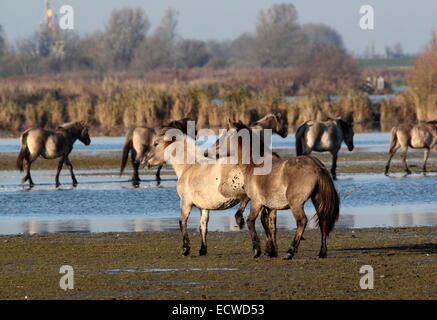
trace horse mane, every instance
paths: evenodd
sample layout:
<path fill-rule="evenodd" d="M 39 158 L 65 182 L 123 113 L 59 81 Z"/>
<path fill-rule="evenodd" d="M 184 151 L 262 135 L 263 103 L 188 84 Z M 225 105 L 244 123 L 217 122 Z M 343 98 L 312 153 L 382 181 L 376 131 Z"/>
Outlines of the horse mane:
<path fill-rule="evenodd" d="M 188 121 L 195 121 L 192 119 L 187 117 L 187 118 L 180 119 L 178 120 L 174 120 L 161 127 L 162 128 L 170 128 L 177 129 L 184 133 L 184 134 L 188 134 Z M 195 134 L 197 134 L 197 130 L 195 127 Z"/>
<path fill-rule="evenodd" d="M 74 128 L 77 129 L 81 129 L 87 127 L 87 126 L 84 121 L 72 121 L 70 122 L 64 123 L 58 126 L 57 129 L 66 130 Z"/>

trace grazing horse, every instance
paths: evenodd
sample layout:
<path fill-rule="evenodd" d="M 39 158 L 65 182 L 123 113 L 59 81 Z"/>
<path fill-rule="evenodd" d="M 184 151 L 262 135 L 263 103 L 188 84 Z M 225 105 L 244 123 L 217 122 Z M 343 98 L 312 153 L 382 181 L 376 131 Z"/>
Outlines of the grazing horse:
<path fill-rule="evenodd" d="M 255 224 L 256 219 L 261 212 L 265 215 L 269 213 L 263 209 L 277 210 L 290 209 L 297 223 L 297 231 L 284 259 L 291 259 L 297 251 L 308 220 L 305 214 L 304 207 L 305 203 L 310 197 L 315 207 L 322 236 L 319 257 L 324 259 L 327 255 L 326 238 L 332 230 L 339 216 L 339 197 L 332 179 L 324 165 L 316 158 L 309 156 L 300 156 L 289 159 L 283 159 L 273 158 L 271 172 L 261 175 L 255 175 L 253 170 L 257 167 L 252 163 L 248 164 L 240 163 L 244 176 L 244 189 L 251 202 L 251 208 L 247 223 L 252 240 L 255 258 L 261 254 L 260 241 L 256 233 Z M 254 136 L 251 129 L 239 123 L 232 123 L 236 131 L 247 130 Z M 267 247 L 276 246 L 275 234 L 271 234 L 267 236 L 269 242 L 274 244 L 268 244 Z M 238 146 L 241 154 L 241 143 L 240 141 Z"/>
<path fill-rule="evenodd" d="M 242 173 L 237 163 L 233 164 L 228 160 L 231 158 L 212 159 L 206 162 L 193 161 L 192 156 L 194 155 L 188 151 L 193 149 L 196 154 L 203 154 L 205 150 L 196 145 L 193 139 L 185 134 L 181 134 L 171 140 L 167 136 L 167 132 L 172 128 L 166 127 L 158 129 L 152 140 L 152 144 L 149 151 L 142 160 L 143 165 L 153 166 L 166 162 L 172 165 L 178 178 L 176 189 L 180 199 L 180 203 L 181 213 L 179 221 L 180 229 L 183 236 L 183 246 L 182 255 L 187 256 L 190 251 L 190 244 L 187 229 L 187 221 L 193 206 L 199 208 L 201 213 L 200 222 L 201 246 L 199 251 L 199 255 L 207 255 L 207 227 L 210 210 L 224 210 L 233 207 L 246 197 L 244 189 Z M 184 157 L 182 162 L 175 150 L 179 150 Z M 167 147 L 174 151 L 169 152 Z"/>
<path fill-rule="evenodd" d="M 406 162 L 407 152 L 408 147 L 415 149 L 424 149 L 424 161 L 422 169 L 423 173 L 426 174 L 426 166 L 430 150 L 437 146 L 437 121 L 429 121 L 424 123 L 414 124 L 403 124 L 392 128 L 391 133 L 391 138 L 389 152 L 389 158 L 385 170 L 385 175 L 388 175 L 391 161 L 392 158 L 398 149 L 401 148 L 401 157 L 404 168 L 407 175 L 412 173 L 411 172 Z"/>
<path fill-rule="evenodd" d="M 141 160 L 150 148 L 151 140 L 155 132 L 155 129 L 144 127 L 137 127 L 128 131 L 123 149 L 120 173 L 121 176 L 124 171 L 130 151 L 131 157 L 131 161 L 133 169 L 132 183 L 137 186 L 141 180 L 139 176 L 139 168 Z M 184 119 L 172 121 L 165 126 L 178 129 L 183 132 L 187 132 L 187 122 L 192 119 L 186 118 L 182 118 Z M 156 174 L 156 179 L 158 183 L 161 181 L 160 174 L 163 164 L 159 164 Z"/>
<path fill-rule="evenodd" d="M 267 129 L 271 129 L 275 133 L 285 139 L 288 135 L 288 128 L 287 117 L 284 112 L 276 112 L 265 115 L 265 116 L 249 125 L 250 128 L 263 130 Z M 235 214 L 235 218 L 236 222 L 240 229 L 243 229 L 245 222 L 243 215 L 244 212 L 249 200 L 248 198 L 242 200 L 238 209 Z M 225 136 L 226 137 L 219 137 L 215 143 L 212 147 L 215 151 L 216 154 L 219 154 L 221 144 L 224 138 L 230 138 Z M 275 152 L 270 151 L 275 157 L 279 157 Z M 230 144 L 228 143 L 225 145 L 230 146 Z M 227 154 L 229 157 L 229 149 Z M 272 214 L 275 215 L 276 211 Z M 229 123 L 228 125 L 228 130 L 229 128 Z M 230 124 L 231 122 L 229 119 Z"/>
<path fill-rule="evenodd" d="M 32 128 L 25 131 L 20 137 L 21 145 L 21 149 L 17 159 L 17 166 L 20 171 L 23 171 L 24 162 L 26 167 L 26 174 L 22 182 L 29 180 L 30 187 L 35 186 L 30 174 L 31 164 L 40 156 L 46 159 L 53 159 L 60 158 L 56 175 L 56 187 L 60 186 L 59 175 L 64 163 L 69 167 L 74 187 L 78 183 L 73 172 L 73 167 L 69 157 L 70 152 L 72 151 L 73 145 L 77 139 L 88 146 L 91 142 L 88 131 L 88 127 L 84 121 L 79 122 L 71 122 L 60 125 L 56 130 L 52 131 L 39 128 Z"/>
<path fill-rule="evenodd" d="M 337 156 L 343 140 L 346 144 L 350 152 L 354 149 L 353 139 L 354 133 L 352 124 L 348 123 L 340 118 L 330 118 L 326 121 L 307 121 L 297 129 L 295 136 L 296 138 L 296 156 L 308 155 L 313 151 L 322 152 L 329 151 L 332 156 L 332 160 L 331 173 L 334 180 L 336 179 Z"/>

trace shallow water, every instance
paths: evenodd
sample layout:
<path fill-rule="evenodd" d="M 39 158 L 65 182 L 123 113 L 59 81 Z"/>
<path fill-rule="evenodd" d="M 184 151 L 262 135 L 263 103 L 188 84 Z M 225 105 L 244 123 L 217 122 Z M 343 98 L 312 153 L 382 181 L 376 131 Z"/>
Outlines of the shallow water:
<path fill-rule="evenodd" d="M 36 185 L 32 190 L 16 182 L 20 180 L 20 174 L 16 171 L 0 171 L 0 234 L 72 232 L 178 231 L 179 199 L 175 189 L 176 177 L 172 175 L 163 175 L 163 180 L 158 187 L 151 172 L 141 178 L 145 180 L 138 188 L 134 188 L 125 176 L 119 177 L 115 170 L 77 171 L 78 186 L 73 189 L 68 173 L 64 173 L 61 177 L 62 186 L 56 190 L 53 183 L 55 171 L 49 170 L 38 170 L 33 174 Z M 397 226 L 437 226 L 437 174 L 431 173 L 426 177 L 417 174 L 405 177 L 398 173 L 386 178 L 383 174 L 339 174 L 339 179 L 336 183 L 341 199 L 341 216 L 336 228 L 351 228 Z M 233 216 L 237 208 L 227 210 L 210 212 L 209 231 L 238 231 Z M 288 230 L 295 227 L 295 222 L 288 209 L 278 213 L 278 228 Z M 189 220 L 189 228 L 194 231 L 198 229 L 199 210 L 194 209 Z M 315 212 L 310 200 L 306 206 L 307 216 L 313 218 Z M 311 218 L 309 227 L 315 227 L 315 220 Z"/>
<path fill-rule="evenodd" d="M 92 143 L 88 146 L 83 145 L 81 142 L 76 142 L 74 146 L 74 151 L 83 151 L 93 153 L 93 152 L 104 151 L 120 151 L 122 150 L 125 138 L 123 137 L 92 137 Z M 390 133 L 374 132 L 372 133 L 358 133 L 354 135 L 354 144 L 358 147 L 373 147 L 371 148 L 379 147 L 383 151 L 387 151 L 390 139 Z M 292 148 L 294 151 L 295 145 L 295 139 L 294 134 L 290 134 L 287 138 L 282 138 L 276 135 L 273 135 L 272 140 L 272 144 L 273 148 Z M 20 148 L 20 144 L 19 139 L 5 138 L 0 139 L 0 153 L 5 152 L 19 152 Z M 204 147 L 210 147 L 216 140 L 217 136 L 210 136 L 203 140 L 198 143 Z"/>

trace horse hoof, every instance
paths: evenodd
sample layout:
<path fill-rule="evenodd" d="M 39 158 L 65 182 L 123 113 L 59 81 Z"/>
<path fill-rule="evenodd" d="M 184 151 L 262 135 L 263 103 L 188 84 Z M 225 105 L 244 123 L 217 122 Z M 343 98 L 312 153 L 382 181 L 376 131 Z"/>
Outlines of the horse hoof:
<path fill-rule="evenodd" d="M 255 259 L 260 257 L 261 253 L 262 253 L 260 249 L 258 248 L 256 249 L 254 249 L 254 253 L 253 258 L 255 258 Z"/>
<path fill-rule="evenodd" d="M 190 252 L 190 247 L 184 247 L 182 251 L 182 255 L 184 256 L 188 256 Z"/>
<path fill-rule="evenodd" d="M 237 219 L 237 225 L 238 225 L 240 230 L 243 230 L 245 223 L 245 222 L 244 218 L 240 218 L 242 219 L 239 219 L 239 222 Z"/>
<path fill-rule="evenodd" d="M 291 260 L 293 258 L 294 254 L 290 253 L 287 253 L 285 257 L 284 256 L 283 260 Z"/>
<path fill-rule="evenodd" d="M 206 256 L 207 254 L 207 249 L 205 248 L 201 248 L 199 251 L 199 256 Z"/>
<path fill-rule="evenodd" d="M 271 258 L 276 258 L 278 255 L 279 254 L 275 251 L 267 251 L 266 250 L 265 255 Z"/>
<path fill-rule="evenodd" d="M 325 259 L 327 257 L 327 253 L 319 253 L 319 258 L 321 259 Z"/>

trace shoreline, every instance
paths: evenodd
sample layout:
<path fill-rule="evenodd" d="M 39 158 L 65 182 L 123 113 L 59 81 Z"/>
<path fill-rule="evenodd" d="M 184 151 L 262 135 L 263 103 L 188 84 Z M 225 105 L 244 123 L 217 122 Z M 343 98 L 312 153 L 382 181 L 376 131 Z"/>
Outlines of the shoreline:
<path fill-rule="evenodd" d="M 180 255 L 181 241 L 179 232 L 155 232 L 29 235 L 0 236 L 1 249 L 3 253 L 0 257 L 0 299 L 89 299 L 437 299 L 437 274 L 436 270 L 437 236 L 435 228 L 425 227 L 407 228 L 372 228 L 348 230 L 334 229 L 328 240 L 328 259 L 318 259 L 317 255 L 320 244 L 320 231 L 308 230 L 296 256 L 290 261 L 281 260 L 292 239 L 292 232 L 278 231 L 279 258 L 270 258 L 263 256 L 257 259 L 252 258 L 250 237 L 247 230 L 240 232 L 210 232 L 208 238 L 208 255 L 202 258 L 197 255 L 200 240 L 198 232 L 190 232 L 191 253 L 187 258 Z M 75 285 L 73 290 L 64 291 L 59 288 L 59 268 L 63 265 L 71 265 L 74 269 Z M 362 275 L 358 271 L 362 265 L 371 265 L 374 270 L 375 285 L 373 290 L 362 290 L 358 284 Z M 265 236 L 259 232 L 264 249 Z"/>

